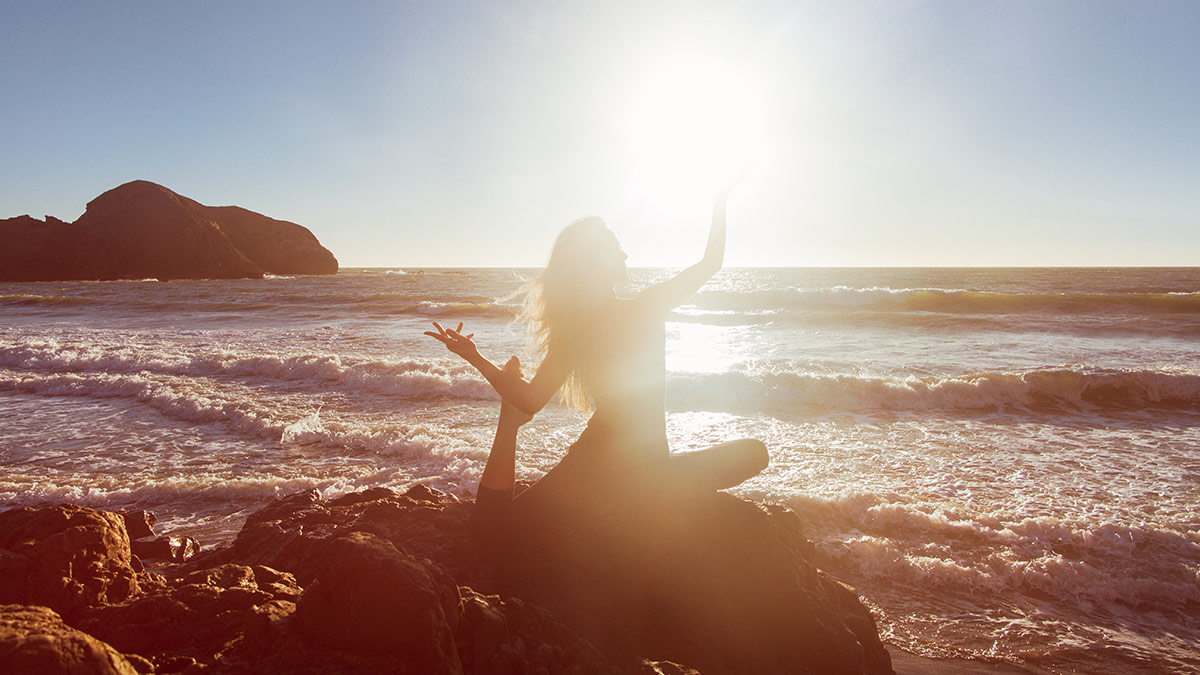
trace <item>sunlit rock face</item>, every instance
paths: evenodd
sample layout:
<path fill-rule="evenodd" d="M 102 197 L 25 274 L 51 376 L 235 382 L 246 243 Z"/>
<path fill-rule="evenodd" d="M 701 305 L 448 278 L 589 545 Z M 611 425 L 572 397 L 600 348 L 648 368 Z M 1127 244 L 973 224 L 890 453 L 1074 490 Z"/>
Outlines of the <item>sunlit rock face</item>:
<path fill-rule="evenodd" d="M 142 586 L 153 584 L 154 580 L 139 569 L 140 565 L 131 554 L 129 540 L 123 519 L 117 514 L 66 504 L 40 509 L 26 507 L 0 512 L 0 603 L 24 603 L 47 606 L 70 620 L 86 608 L 97 604 L 119 602 L 137 594 Z"/>
<path fill-rule="evenodd" d="M 91 636 L 65 624 L 53 610 L 42 606 L 0 605 L 0 672 L 11 673 L 93 673 L 97 675 L 135 675 L 139 672 L 125 657 L 110 646 Z"/>
<path fill-rule="evenodd" d="M 84 214 L 72 224 L 48 216 L 44 222 L 25 215 L 0 221 L 0 281 L 221 278 L 259 278 L 266 274 L 333 274 L 339 269 L 335 257 L 304 227 L 231 206 L 208 207 L 148 181 L 133 181 L 108 191 L 90 201 Z"/>

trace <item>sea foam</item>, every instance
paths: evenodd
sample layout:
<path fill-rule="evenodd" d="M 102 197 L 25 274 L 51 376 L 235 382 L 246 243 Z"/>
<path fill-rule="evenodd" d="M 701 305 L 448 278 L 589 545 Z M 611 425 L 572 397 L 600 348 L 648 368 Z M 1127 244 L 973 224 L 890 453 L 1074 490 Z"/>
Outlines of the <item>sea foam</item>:
<path fill-rule="evenodd" d="M 668 380 L 668 402 L 673 408 L 744 411 L 811 412 L 931 411 L 1021 409 L 1046 412 L 1087 409 L 1129 409 L 1150 406 L 1200 410 L 1200 375 L 1187 372 L 1169 372 L 1153 370 L 1103 370 L 1065 367 L 1016 372 L 975 373 L 957 376 L 899 376 L 772 372 L 672 373 Z"/>

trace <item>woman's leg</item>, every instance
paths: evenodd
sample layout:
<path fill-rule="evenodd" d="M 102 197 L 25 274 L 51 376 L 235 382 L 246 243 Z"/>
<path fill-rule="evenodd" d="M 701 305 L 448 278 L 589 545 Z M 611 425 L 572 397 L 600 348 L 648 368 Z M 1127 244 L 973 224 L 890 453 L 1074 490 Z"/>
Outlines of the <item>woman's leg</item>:
<path fill-rule="evenodd" d="M 519 425 L 513 423 L 502 414 L 479 487 L 471 520 L 471 531 L 473 540 L 480 549 L 492 553 L 497 552 L 507 538 L 505 534 L 510 523 L 515 484 L 515 468 L 516 438 Z"/>
<path fill-rule="evenodd" d="M 515 487 L 516 437 L 520 426 L 502 411 L 493 442 L 480 482 L 480 490 L 486 490 L 512 493 Z"/>
<path fill-rule="evenodd" d="M 500 415 L 491 451 L 482 475 L 471 522 L 472 536 L 477 545 L 486 550 L 494 550 L 503 543 L 510 522 L 515 486 L 515 471 L 517 436 L 519 428 L 532 418 L 514 407 L 502 402 Z M 515 356 L 504 367 L 505 371 L 520 372 L 519 362 Z"/>
<path fill-rule="evenodd" d="M 703 450 L 674 454 L 670 458 L 670 474 L 682 487 L 712 491 L 733 487 L 758 474 L 768 466 L 769 457 L 765 444 L 755 439 L 737 439 Z"/>

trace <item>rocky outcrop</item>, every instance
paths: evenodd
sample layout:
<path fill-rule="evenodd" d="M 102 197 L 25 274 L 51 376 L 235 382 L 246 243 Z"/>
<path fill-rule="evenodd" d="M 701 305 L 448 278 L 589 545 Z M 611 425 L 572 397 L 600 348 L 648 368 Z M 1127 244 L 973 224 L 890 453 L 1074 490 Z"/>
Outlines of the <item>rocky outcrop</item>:
<path fill-rule="evenodd" d="M 124 519 L 117 514 L 66 504 L 39 509 L 26 507 L 0 512 L 0 603 L 44 605 L 53 609 L 69 620 L 78 616 L 87 608 L 95 605 L 120 602 L 136 595 L 141 587 L 155 585 L 160 580 L 145 572 L 140 560 L 132 556 Z"/>
<path fill-rule="evenodd" d="M 0 673 L 36 673 L 46 675 L 80 673 L 99 675 L 135 675 L 139 672 L 125 657 L 110 646 L 87 634 L 67 626 L 55 612 L 47 608 L 16 605 L 0 605 Z"/>
<path fill-rule="evenodd" d="M 796 515 L 783 507 L 751 503 L 725 494 L 674 496 L 653 505 L 623 501 L 593 521 L 558 526 L 533 538 L 515 535 L 501 565 L 477 553 L 469 538 L 470 503 L 419 485 L 402 495 L 379 487 L 325 501 L 312 491 L 279 499 L 250 516 L 233 544 L 202 552 L 186 563 L 161 562 L 165 577 L 138 571 L 142 563 L 128 552 L 127 526 L 144 535 L 154 521 L 145 514 L 116 515 L 68 505 L 0 512 L 0 557 L 21 580 L 0 601 L 68 608 L 67 623 L 145 672 L 396 672 L 498 674 L 526 673 L 651 674 L 892 673 L 890 662 L 870 615 L 852 590 L 816 569 Z M 79 542 L 81 571 L 61 565 L 71 542 Z M 47 573 L 31 572 L 45 563 Z"/>
<path fill-rule="evenodd" d="M 279 500 L 250 517 L 232 546 L 198 559 L 198 564 L 235 560 L 293 571 L 303 585 L 316 578 L 322 564 L 324 543 L 353 532 L 371 534 L 446 570 L 458 583 L 482 592 L 512 596 L 542 607 L 608 656 L 626 665 L 648 659 L 664 659 L 711 673 L 889 673 L 892 667 L 873 620 L 854 591 L 817 569 L 797 516 L 782 506 L 756 504 L 721 493 L 664 499 L 647 510 L 645 504 L 615 504 L 612 510 L 590 523 L 513 542 L 502 570 L 482 559 L 468 538 L 471 505 L 419 485 L 404 496 L 379 488 L 324 502 L 312 491 Z"/>
<path fill-rule="evenodd" d="M 383 539 L 366 532 L 350 532 L 321 545 L 321 557 L 326 561 L 317 578 L 306 589 L 297 607 L 296 624 L 299 632 L 314 644 L 368 654 L 406 655 L 408 663 L 431 675 L 463 673 L 453 636 L 459 620 L 458 607 L 461 599 L 457 584 L 443 571 L 414 558 Z"/>
<path fill-rule="evenodd" d="M 84 214 L 72 224 L 48 216 L 43 222 L 26 215 L 0 221 L 0 281 L 220 278 L 260 278 L 265 274 L 333 274 L 339 269 L 335 258 L 304 226 L 274 219 L 237 207 L 209 207 L 177 194 L 164 187 L 145 181 L 133 181 L 108 191 L 90 201 Z"/>
<path fill-rule="evenodd" d="M 196 571 L 174 579 L 140 596 L 118 604 L 96 607 L 77 621 L 77 626 L 125 653 L 139 655 L 158 665 L 161 673 L 168 664 L 180 669 L 194 663 L 202 664 L 252 662 L 269 658 L 275 646 L 294 636 L 288 627 L 302 590 L 291 575 L 263 567 L 253 567 L 229 564 Z"/>

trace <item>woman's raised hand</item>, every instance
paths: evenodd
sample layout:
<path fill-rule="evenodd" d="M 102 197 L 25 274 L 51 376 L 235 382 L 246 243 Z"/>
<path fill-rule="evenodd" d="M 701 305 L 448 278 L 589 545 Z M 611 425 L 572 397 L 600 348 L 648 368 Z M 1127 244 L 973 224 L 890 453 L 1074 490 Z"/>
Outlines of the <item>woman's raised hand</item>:
<path fill-rule="evenodd" d="M 479 353 L 472 339 L 474 334 L 462 335 L 464 323 L 460 323 L 456 329 L 446 329 L 436 322 L 432 323 L 438 332 L 425 331 L 424 334 L 439 340 L 452 352 L 468 360 Z"/>
<path fill-rule="evenodd" d="M 722 188 L 718 190 L 717 199 L 725 199 L 731 191 L 749 175 L 753 167 L 753 164 L 747 164 L 731 175 Z"/>

